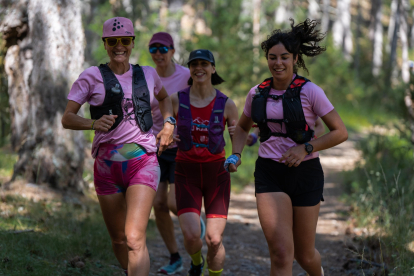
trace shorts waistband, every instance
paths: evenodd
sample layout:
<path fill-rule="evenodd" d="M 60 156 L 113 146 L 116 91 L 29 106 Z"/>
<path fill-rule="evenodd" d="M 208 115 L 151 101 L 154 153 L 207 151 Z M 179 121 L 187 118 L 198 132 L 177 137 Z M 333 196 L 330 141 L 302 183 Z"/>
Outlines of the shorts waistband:
<path fill-rule="evenodd" d="M 117 144 L 102 143 L 99 146 L 97 157 L 113 161 L 124 161 L 136 158 L 146 154 L 146 149 L 140 145 L 135 143 Z"/>

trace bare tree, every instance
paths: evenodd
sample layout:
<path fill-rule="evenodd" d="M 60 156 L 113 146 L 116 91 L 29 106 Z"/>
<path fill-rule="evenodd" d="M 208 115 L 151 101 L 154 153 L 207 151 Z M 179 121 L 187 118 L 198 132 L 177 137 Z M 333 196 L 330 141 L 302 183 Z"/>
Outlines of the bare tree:
<path fill-rule="evenodd" d="M 321 31 L 323 32 L 327 32 L 329 27 L 330 19 L 329 12 L 330 4 L 330 0 L 322 0 L 322 10 L 321 27 Z"/>
<path fill-rule="evenodd" d="M 253 69 L 254 75 L 253 73 L 252 78 L 255 82 L 257 79 L 256 77 L 259 72 L 259 61 L 260 53 L 259 49 L 260 43 L 260 16 L 261 4 L 261 0 L 253 0 Z"/>
<path fill-rule="evenodd" d="M 349 60 L 351 59 L 351 54 L 353 47 L 351 27 L 351 17 L 350 8 L 351 0 L 343 0 L 337 2 L 336 20 L 333 26 L 333 34 L 334 44 L 338 47 L 342 47 L 345 58 Z"/>
<path fill-rule="evenodd" d="M 397 12 L 397 8 L 399 0 L 392 0 L 391 5 L 391 11 L 388 29 L 387 41 L 388 41 L 386 48 L 387 53 L 390 53 L 392 46 L 393 39 L 396 28 L 396 20 L 398 20 L 398 17 L 396 16 Z"/>
<path fill-rule="evenodd" d="M 401 0 L 393 0 L 392 5 L 396 4 L 395 11 L 392 6 L 392 14 L 390 20 L 390 24 L 388 32 L 388 44 L 387 48 L 389 53 L 389 57 L 387 69 L 388 70 L 388 74 L 387 81 L 389 86 L 392 81 L 396 79 L 397 75 L 397 71 L 395 66 L 397 57 L 397 51 L 398 33 L 400 28 L 401 18 Z M 392 36 L 389 35 L 392 33 Z"/>
<path fill-rule="evenodd" d="M 383 55 L 382 51 L 383 47 L 383 40 L 382 9 L 382 0 L 371 0 L 371 22 L 369 32 L 369 36 L 371 41 L 373 45 L 372 68 L 372 73 L 374 76 L 378 76 L 380 72 L 382 65 L 382 59 Z"/>
<path fill-rule="evenodd" d="M 320 17 L 320 9 L 319 5 L 316 0 L 308 0 L 308 13 L 307 17 L 313 20 L 319 19 Z"/>
<path fill-rule="evenodd" d="M 0 25 L 0 29 L 9 47 L 5 59 L 5 69 L 8 76 L 8 88 L 12 125 L 11 143 L 13 148 L 19 153 L 19 159 L 14 168 L 13 180 L 20 177 L 31 183 L 47 183 L 54 187 L 63 189 L 70 188 L 82 189 L 84 184 L 82 178 L 84 155 L 84 140 L 82 132 L 64 130 L 61 124 L 61 120 L 67 101 L 66 97 L 73 82 L 81 71 L 84 58 L 84 34 L 82 26 L 79 0 L 56 1 L 52 0 L 16 0 L 8 7 L 5 15 Z"/>
<path fill-rule="evenodd" d="M 279 5 L 275 12 L 275 22 L 278 24 L 287 24 L 289 18 L 293 17 L 293 11 L 292 13 L 293 7 L 293 1 L 284 0 L 280 0 Z"/>
<path fill-rule="evenodd" d="M 399 33 L 401 42 L 402 52 L 401 77 L 402 76 L 403 83 L 408 83 L 410 79 L 409 71 L 408 58 L 408 47 L 409 49 L 408 40 L 408 31 L 409 33 L 407 20 L 408 14 L 406 13 L 410 10 L 410 5 L 409 1 L 403 0 L 400 6 L 401 11 L 400 12 L 400 29 Z"/>

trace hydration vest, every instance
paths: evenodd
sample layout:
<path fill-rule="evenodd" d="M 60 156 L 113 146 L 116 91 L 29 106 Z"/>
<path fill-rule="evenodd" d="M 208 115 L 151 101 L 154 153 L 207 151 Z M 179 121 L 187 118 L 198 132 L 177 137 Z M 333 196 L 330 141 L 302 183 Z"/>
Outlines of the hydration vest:
<path fill-rule="evenodd" d="M 300 96 L 301 89 L 309 80 L 303 77 L 296 75 L 286 91 L 283 95 L 269 95 L 272 85 L 273 78 L 269 78 L 262 82 L 256 89 L 256 93 L 253 97 L 251 112 L 253 121 L 257 124 L 260 130 L 260 142 L 264 142 L 272 136 L 291 138 L 295 143 L 302 144 L 311 140 L 314 135 L 314 131 L 309 127 L 305 119 Z M 283 119 L 267 119 L 266 104 L 269 97 L 275 100 L 282 100 L 283 106 Z M 279 123 L 282 129 L 282 124 L 284 123 L 286 127 L 286 133 L 278 132 L 272 132 L 268 126 L 267 122 Z"/>
<path fill-rule="evenodd" d="M 183 151 L 187 151 L 191 149 L 193 145 L 197 147 L 204 147 L 208 148 L 209 152 L 213 154 L 218 154 L 223 151 L 225 144 L 223 134 L 224 130 L 223 119 L 225 105 L 228 97 L 218 90 L 216 88 L 216 98 L 210 118 L 208 126 L 201 124 L 197 124 L 193 123 L 193 119 L 191 114 L 190 99 L 190 87 L 178 92 L 179 104 L 177 126 L 177 133 L 181 141 L 177 143 L 178 148 Z M 208 144 L 200 144 L 193 141 L 191 132 L 193 124 L 194 125 L 200 128 L 208 128 Z"/>
<path fill-rule="evenodd" d="M 122 102 L 124 95 L 121 85 L 115 75 L 107 64 L 100 64 L 99 69 L 102 76 L 105 89 L 105 98 L 103 104 L 99 106 L 90 106 L 91 119 L 99 120 L 104 115 L 118 115 L 114 123 L 108 132 L 116 128 L 124 118 L 124 115 L 122 107 Z M 150 130 L 153 124 L 150 103 L 150 95 L 142 68 L 138 64 L 132 66 L 133 70 L 132 87 L 132 100 L 136 123 L 144 133 Z"/>

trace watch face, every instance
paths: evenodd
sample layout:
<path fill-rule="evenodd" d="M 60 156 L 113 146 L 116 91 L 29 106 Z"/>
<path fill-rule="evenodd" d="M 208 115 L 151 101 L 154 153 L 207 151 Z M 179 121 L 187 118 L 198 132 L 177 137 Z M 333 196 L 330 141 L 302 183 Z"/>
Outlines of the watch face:
<path fill-rule="evenodd" d="M 307 144 L 305 150 L 306 148 L 306 150 L 308 153 L 309 154 L 312 152 L 313 148 L 314 147 L 310 144 Z"/>
<path fill-rule="evenodd" d="M 170 117 L 171 122 L 174 124 L 176 124 L 176 119 L 174 117 Z"/>

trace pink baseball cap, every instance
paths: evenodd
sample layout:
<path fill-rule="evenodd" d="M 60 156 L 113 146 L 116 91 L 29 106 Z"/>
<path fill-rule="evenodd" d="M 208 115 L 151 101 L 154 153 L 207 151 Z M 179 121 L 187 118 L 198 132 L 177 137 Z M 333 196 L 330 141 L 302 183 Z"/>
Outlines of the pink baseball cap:
<path fill-rule="evenodd" d="M 166 32 L 158 32 L 153 35 L 149 43 L 149 46 L 156 43 L 159 43 L 165 46 L 170 46 L 174 48 L 174 43 L 172 38 L 170 34 Z"/>
<path fill-rule="evenodd" d="M 121 17 L 115 17 L 105 21 L 103 25 L 103 31 L 102 38 L 109 37 L 130 36 L 135 37 L 134 30 L 134 28 L 131 20 L 127 18 Z"/>

